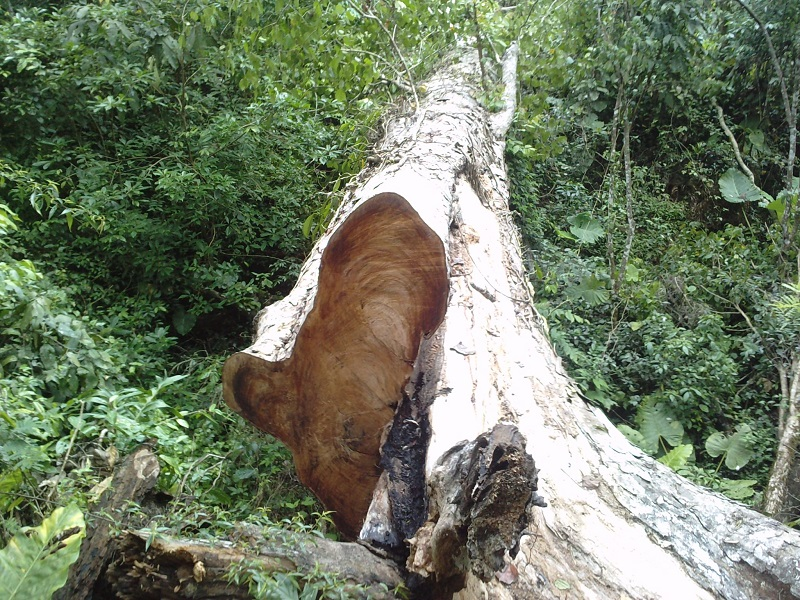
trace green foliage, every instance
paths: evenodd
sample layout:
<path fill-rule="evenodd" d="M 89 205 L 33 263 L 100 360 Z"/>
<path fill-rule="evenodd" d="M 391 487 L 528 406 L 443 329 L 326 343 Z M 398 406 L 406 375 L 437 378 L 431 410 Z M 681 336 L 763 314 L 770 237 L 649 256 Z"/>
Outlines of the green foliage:
<path fill-rule="evenodd" d="M 629 439 L 689 478 L 739 499 L 757 502 L 775 452 L 774 422 L 780 397 L 775 365 L 788 368 L 799 339 L 793 314 L 783 284 L 796 262 L 793 240 L 786 251 L 784 217 L 797 198 L 785 185 L 783 110 L 771 63 L 762 34 L 746 14 L 697 3 L 626 2 L 574 3 L 557 10 L 533 10 L 531 20 L 539 22 L 522 35 L 522 100 L 508 149 L 513 206 L 530 251 L 526 259 L 540 310 L 549 321 L 551 338 L 586 397 L 604 408 Z M 611 150 L 615 105 L 620 101 L 618 117 L 631 122 L 631 182 L 635 228 L 631 254 L 617 291 L 611 281 L 626 242 L 625 184 L 621 164 L 622 121 L 617 122 L 617 146 Z M 788 67 L 797 43 L 785 36 L 797 19 L 782 10 L 772 14 L 762 2 L 751 4 L 788 53 L 779 59 Z M 716 120 L 710 97 L 718 99 L 744 159 L 755 174 L 757 185 L 737 169 L 732 145 Z M 716 473 L 724 464 L 742 480 L 727 479 Z M 562 138 L 557 151 L 550 150 L 555 137 Z"/>
<path fill-rule="evenodd" d="M 265 600 L 282 599 L 291 600 L 346 599 L 366 596 L 367 586 L 347 581 L 335 573 L 324 571 L 317 567 L 308 572 L 298 571 L 272 571 L 255 562 L 243 562 L 230 569 L 226 576 L 228 580 L 238 586 L 247 585 L 252 598 Z M 330 526 L 332 522 L 328 513 L 317 513 L 318 521 L 313 525 L 308 525 L 297 519 L 285 519 L 279 526 L 273 523 L 268 525 L 265 535 L 289 546 L 303 543 L 295 534 L 302 533 L 307 536 L 321 536 L 320 531 Z M 403 590 L 397 590 L 398 597 L 403 597 Z"/>
<path fill-rule="evenodd" d="M 591 244 L 604 237 L 605 233 L 601 223 L 590 214 L 584 212 L 570 217 L 567 219 L 570 224 L 570 231 L 580 243 L 587 244 Z"/>
<path fill-rule="evenodd" d="M 636 418 L 639 426 L 639 431 L 642 437 L 643 449 L 653 454 L 662 449 L 666 450 L 665 444 L 675 447 L 679 446 L 684 436 L 684 429 L 682 425 L 670 411 L 664 403 L 657 403 L 651 400 L 640 405 Z"/>
<path fill-rule="evenodd" d="M 754 202 L 758 202 L 762 200 L 769 202 L 773 201 L 772 197 L 761 190 L 746 176 L 738 169 L 731 168 L 722 175 L 719 180 L 719 185 L 720 191 L 724 199 L 731 203 Z"/>
<path fill-rule="evenodd" d="M 661 463 L 676 471 L 684 467 L 692 456 L 694 449 L 691 444 L 680 444 L 666 453 L 658 459 Z"/>
<path fill-rule="evenodd" d="M 746 424 L 737 426 L 735 434 L 728 436 L 720 432 L 714 432 L 706 441 L 705 446 L 706 450 L 711 457 L 722 457 L 719 464 L 722 464 L 722 459 L 727 468 L 737 471 L 743 467 L 749 462 L 753 455 L 752 430 L 750 426 Z"/>
<path fill-rule="evenodd" d="M 137 3 L 67 6 L 48 14 L 16 12 L 0 23 L 0 53 L 4 66 L 4 156 L 0 172 L 7 183 L 0 196 L 33 227 L 22 232 L 30 256 L 65 272 L 87 273 L 80 291 L 87 301 L 105 308 L 126 303 L 147 322 L 158 321 L 183 336 L 229 314 L 253 312 L 270 297 L 287 289 L 308 246 L 300 234 L 307 215 L 317 210 L 319 190 L 358 169 L 373 108 L 346 107 L 333 99 L 290 95 L 261 66 L 248 64 L 256 55 L 237 36 L 249 36 L 253 25 L 275 34 L 265 5 L 175 5 L 149 1 L 145 19 Z M 327 48 L 348 47 L 318 39 Z M 307 23 L 304 35 L 316 35 Z"/>
<path fill-rule="evenodd" d="M 85 530 L 83 514 L 77 507 L 71 505 L 64 508 L 58 508 L 38 526 L 24 528 L 15 535 L 4 549 L 0 550 L 0 594 L 9 600 L 49 599 L 53 593 L 66 583 L 70 565 L 77 560 Z"/>

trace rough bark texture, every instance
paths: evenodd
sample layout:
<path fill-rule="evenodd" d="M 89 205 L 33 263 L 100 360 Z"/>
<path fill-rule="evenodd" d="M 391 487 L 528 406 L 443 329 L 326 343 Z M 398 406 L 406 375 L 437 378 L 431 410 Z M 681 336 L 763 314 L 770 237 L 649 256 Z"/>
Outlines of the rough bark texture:
<path fill-rule="evenodd" d="M 229 581 L 231 572 L 244 567 L 265 573 L 286 572 L 310 573 L 314 571 L 333 573 L 350 585 L 346 589 L 352 598 L 392 598 L 390 591 L 403 583 L 401 571 L 393 561 L 378 557 L 363 546 L 352 543 L 339 543 L 316 537 L 281 531 L 266 532 L 254 527 L 244 527 L 239 532 L 239 543 L 218 540 L 212 543 L 186 539 L 175 539 L 158 536 L 151 540 L 149 532 L 127 532 L 117 544 L 120 558 L 107 570 L 106 579 L 112 584 L 115 598 L 122 600 L 174 600 L 188 598 L 199 600 L 250 599 L 247 577 L 243 575 L 238 585 Z"/>
<path fill-rule="evenodd" d="M 380 440 L 402 432 L 400 448 L 426 442 L 424 471 L 428 495 L 416 504 L 411 529 L 424 522 L 409 543 L 409 569 L 424 577 L 440 597 L 540 598 L 733 599 L 800 597 L 800 534 L 723 497 L 695 486 L 633 447 L 599 411 L 583 402 L 548 342 L 546 326 L 533 308 L 509 207 L 503 150 L 508 110 L 489 118 L 477 101 L 479 68 L 474 53 L 466 52 L 461 60 L 445 66 L 431 82 L 415 113 L 394 119 L 377 154 L 379 164 L 363 172 L 325 236 L 306 264 L 296 288 L 286 299 L 260 313 L 255 345 L 229 359 L 224 376 L 226 402 L 263 428 L 275 433 L 292 447 L 301 476 L 338 515 L 344 533 L 393 547 L 407 537 L 408 518 L 397 518 L 398 494 L 405 480 L 390 468 L 403 458 L 379 455 Z M 379 246 L 382 235 L 394 240 L 386 257 L 379 249 L 363 261 L 337 248 L 349 227 Z M 381 210 L 395 211 L 385 231 L 361 232 L 363 214 L 382 201 Z M 374 260 L 399 294 L 372 296 L 386 284 L 367 286 L 361 272 Z M 341 302 L 330 300 L 328 271 L 343 261 L 353 268 L 338 272 Z M 308 456 L 323 456 L 331 482 L 320 481 Z M 407 249 L 419 247 L 433 261 L 425 264 Z M 421 280 L 434 291 L 430 296 L 411 287 Z M 506 98 L 514 99 L 513 79 L 506 77 Z M 414 439 L 412 433 L 430 430 L 430 440 Z M 444 269 L 449 278 L 449 297 L 440 280 Z M 331 301 L 344 313 L 324 312 Z M 345 346 L 326 345 L 344 335 Z M 356 418 L 367 413 L 368 425 Z"/>
<path fill-rule="evenodd" d="M 764 511 L 768 514 L 780 519 L 791 519 L 796 513 L 796 499 L 790 496 L 792 485 L 792 474 L 797 472 L 797 451 L 800 444 L 800 353 L 794 353 L 789 369 L 779 368 L 782 396 L 778 432 L 778 447 L 767 487 L 764 494 Z"/>
<path fill-rule="evenodd" d="M 137 502 L 156 485 L 160 469 L 158 461 L 150 446 L 141 446 L 124 460 L 117 469 L 109 486 L 92 510 L 94 516 L 90 518 L 86 536 L 82 542 L 79 559 L 72 565 L 67 583 L 52 597 L 57 600 L 81 600 L 92 598 L 96 583 L 115 551 L 112 525 L 114 529 L 126 526 L 126 510 L 130 502 Z"/>

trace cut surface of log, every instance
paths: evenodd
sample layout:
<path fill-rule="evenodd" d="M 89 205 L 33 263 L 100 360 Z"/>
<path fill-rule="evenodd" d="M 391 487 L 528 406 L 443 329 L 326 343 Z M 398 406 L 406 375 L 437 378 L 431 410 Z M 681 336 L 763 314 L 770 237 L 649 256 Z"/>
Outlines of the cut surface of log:
<path fill-rule="evenodd" d="M 228 360 L 224 368 L 225 402 L 261 429 L 278 437 L 292 450 L 299 478 L 316 493 L 327 509 L 333 510 L 336 524 L 349 538 L 356 538 L 380 473 L 380 446 L 383 433 L 402 399 L 402 391 L 411 374 L 422 339 L 436 329 L 444 315 L 449 287 L 443 244 L 401 195 L 382 192 L 357 207 L 331 237 L 322 255 L 315 303 L 300 329 L 290 357 L 274 362 L 252 353 L 237 353 Z"/>

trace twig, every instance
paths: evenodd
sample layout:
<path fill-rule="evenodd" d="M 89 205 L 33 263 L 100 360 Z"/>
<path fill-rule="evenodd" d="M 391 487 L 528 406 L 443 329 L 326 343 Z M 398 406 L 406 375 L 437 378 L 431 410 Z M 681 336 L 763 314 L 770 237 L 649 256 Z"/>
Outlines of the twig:
<path fill-rule="evenodd" d="M 208 458 L 216 458 L 221 461 L 225 460 L 226 456 L 222 456 L 212 453 L 208 453 L 203 456 L 195 460 L 188 468 L 181 481 L 177 492 L 174 497 L 175 498 L 174 502 L 178 502 L 183 494 L 184 488 L 189 476 L 197 466 Z"/>
<path fill-rule="evenodd" d="M 358 14 L 364 18 L 375 21 L 387 36 L 394 51 L 404 68 L 414 97 L 415 106 L 419 107 L 419 100 L 413 76 L 409 67 L 399 47 L 393 34 L 389 30 L 380 18 L 371 11 L 366 12 L 352 0 L 348 3 Z"/>
<path fill-rule="evenodd" d="M 614 292 L 618 294 L 625 275 L 632 248 L 633 241 L 635 233 L 635 223 L 633 211 L 633 196 L 632 169 L 630 151 L 630 135 L 632 124 L 629 112 L 628 106 L 626 105 L 624 116 L 623 135 L 623 155 L 625 182 L 626 210 L 627 222 L 626 240 L 622 258 L 614 283 Z"/>
<path fill-rule="evenodd" d="M 620 114 L 625 94 L 623 81 L 621 77 L 618 86 L 618 92 L 613 112 L 610 136 L 609 148 L 609 155 L 606 173 L 608 176 L 608 187 L 607 210 L 608 216 L 607 239 L 607 252 L 609 264 L 609 271 L 613 276 L 616 272 L 616 261 L 613 240 L 613 232 L 615 224 L 614 212 L 615 180 L 615 171 L 616 149 L 618 139 Z"/>
<path fill-rule="evenodd" d="M 723 110 L 715 98 L 712 97 L 711 102 L 717 113 L 717 118 L 719 123 L 729 140 L 733 149 L 737 161 L 743 172 L 747 175 L 751 182 L 755 185 L 755 180 L 753 172 L 749 168 L 744 161 L 738 144 L 733 133 L 726 123 Z"/>
<path fill-rule="evenodd" d="M 66 465 L 70 457 L 79 429 L 79 427 L 74 427 L 70 439 L 68 446 L 63 459 L 59 474 L 59 476 L 64 476 L 66 469 Z M 85 401 L 81 400 L 80 410 L 78 418 L 80 423 L 85 407 Z M 48 500 L 50 500 L 56 489 L 55 484 L 48 494 Z"/>

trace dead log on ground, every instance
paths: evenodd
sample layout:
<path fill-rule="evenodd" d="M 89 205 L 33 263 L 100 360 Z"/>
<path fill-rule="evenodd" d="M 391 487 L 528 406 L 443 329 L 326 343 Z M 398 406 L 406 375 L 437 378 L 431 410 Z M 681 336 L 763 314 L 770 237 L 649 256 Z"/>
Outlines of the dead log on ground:
<path fill-rule="evenodd" d="M 109 567 L 106 577 L 113 587 L 116 599 L 125 600 L 175 600 L 189 598 L 197 600 L 246 600 L 253 597 L 248 591 L 247 570 L 266 574 L 287 573 L 332 573 L 342 584 L 342 590 L 354 598 L 390 598 L 392 590 L 404 584 L 404 577 L 396 562 L 376 556 L 365 547 L 354 543 L 341 543 L 314 536 L 279 530 L 264 531 L 252 526 L 242 526 L 237 533 L 238 542 L 219 540 L 213 542 L 156 536 L 152 540 L 148 531 L 127 532 L 117 544 L 120 558 Z M 238 571 L 240 575 L 238 584 L 231 575 Z"/>

